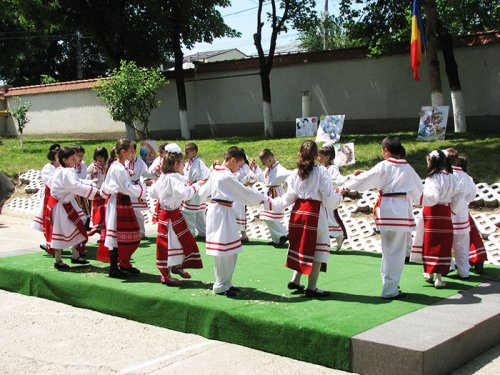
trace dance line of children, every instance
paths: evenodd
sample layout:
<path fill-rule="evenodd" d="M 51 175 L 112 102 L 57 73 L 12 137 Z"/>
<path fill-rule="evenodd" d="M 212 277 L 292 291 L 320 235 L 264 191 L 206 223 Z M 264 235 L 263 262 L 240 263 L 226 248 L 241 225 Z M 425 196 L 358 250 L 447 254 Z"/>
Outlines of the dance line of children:
<path fill-rule="evenodd" d="M 377 189 L 381 195 L 374 208 L 375 224 L 382 238 L 382 299 L 398 299 L 406 297 L 399 286 L 412 231 L 417 231 L 411 253 L 411 261 L 423 263 L 425 280 L 433 283 L 436 288 L 446 287 L 441 277 L 456 265 L 459 278 L 468 279 L 471 263 L 480 273 L 487 254 L 468 211 L 468 205 L 475 197 L 475 184 L 459 164 L 466 165 L 455 149 L 432 151 L 427 158 L 428 175 L 423 186 L 420 178 L 404 158 L 406 152 L 398 137 L 388 136 L 382 141 L 381 152 L 384 160 L 367 171 L 356 171 L 345 178 L 333 164 L 335 153 L 333 145 L 326 144 L 319 148 L 315 142 L 307 140 L 300 145 L 296 170 L 290 171 L 279 164 L 271 150 L 265 149 L 258 155 L 264 170 L 248 159 L 243 149 L 235 146 L 225 151 L 223 163 L 215 162 L 209 170 L 198 156 L 198 147 L 193 143 L 185 144 L 186 163 L 180 147 L 175 143 L 159 145 L 158 156 L 149 168 L 137 157 L 135 141 L 120 139 L 109 155 L 105 147 L 98 147 L 84 179 L 78 176 L 77 169 L 82 170 L 81 147 L 61 148 L 52 144 L 48 154 L 49 163 L 44 167 L 43 180 L 46 187 L 42 210 L 35 215 L 33 227 L 45 233 L 47 251 L 56 257 L 54 267 L 61 271 L 70 267 L 61 260 L 61 249 L 72 247 L 71 263 L 86 264 L 85 247 L 89 235 L 100 232 L 97 260 L 110 263 L 109 277 L 124 278 L 141 272 L 129 261 L 145 235 L 143 210 L 147 209 L 146 188 L 154 182 L 149 192 L 157 202 L 156 264 L 161 274 L 160 282 L 169 286 L 180 286 L 183 282 L 172 275 L 188 279 L 192 276 L 184 269 L 204 267 L 195 238 L 206 239 L 206 254 L 215 257 L 213 293 L 236 297 L 241 290 L 232 283 L 238 255 L 247 239 L 243 220 L 245 205 L 261 205 L 260 217 L 268 226 L 274 247 L 282 247 L 289 241 L 286 266 L 294 271 L 287 287 L 313 298 L 327 298 L 331 293 L 317 288 L 320 271 L 326 271 L 330 253 L 330 238 L 335 238 L 338 250 L 347 234 L 337 210 L 342 201 L 342 195 L 351 190 Z M 77 196 L 86 201 L 92 201 L 92 210 L 86 215 L 76 201 Z M 260 180 L 265 186 L 265 193 L 259 193 L 248 185 Z M 417 225 L 413 215 L 413 206 L 424 206 Z M 288 228 L 282 223 L 286 207 L 292 207 Z M 85 219 L 92 214 L 92 229 L 87 233 Z M 299 282 L 303 273 L 308 276 L 307 287 Z"/>

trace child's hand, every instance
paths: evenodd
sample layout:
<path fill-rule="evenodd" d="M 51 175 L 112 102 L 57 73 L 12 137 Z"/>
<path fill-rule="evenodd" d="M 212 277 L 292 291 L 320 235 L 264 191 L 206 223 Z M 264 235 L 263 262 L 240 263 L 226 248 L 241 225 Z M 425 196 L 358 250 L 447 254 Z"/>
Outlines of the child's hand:
<path fill-rule="evenodd" d="M 127 170 L 129 171 L 129 175 L 132 176 L 136 175 L 134 174 L 136 173 L 132 170 Z"/>
<path fill-rule="evenodd" d="M 198 182 L 199 186 L 202 186 L 207 183 L 207 180 L 199 180 Z"/>
<path fill-rule="evenodd" d="M 221 165 L 221 162 L 219 160 L 215 160 L 212 165 L 212 167 L 215 167 L 217 165 Z"/>
<path fill-rule="evenodd" d="M 98 180 L 98 178 L 93 178 L 92 181 L 93 184 L 97 184 Z"/>
<path fill-rule="evenodd" d="M 358 176 L 360 174 L 364 172 L 363 170 L 355 170 L 353 173 L 354 176 Z"/>

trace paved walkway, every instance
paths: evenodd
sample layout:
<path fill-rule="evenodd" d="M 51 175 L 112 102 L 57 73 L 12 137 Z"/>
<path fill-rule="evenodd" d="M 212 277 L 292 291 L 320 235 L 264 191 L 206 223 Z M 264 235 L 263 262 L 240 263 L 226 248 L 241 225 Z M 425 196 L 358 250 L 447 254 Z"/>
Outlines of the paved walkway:
<path fill-rule="evenodd" d="M 136 322 L 43 299 L 24 296 L 0 290 L 0 374 L 58 374 L 181 374 L 259 374 L 263 373 L 280 374 L 348 374 L 345 372 L 287 358 L 240 346 L 217 341 Z M 36 251 L 42 238 L 41 234 L 31 229 L 29 220 L 4 215 L 0 215 L 0 257 Z M 500 344 L 454 372 L 461 375 L 470 374 L 500 374 Z"/>

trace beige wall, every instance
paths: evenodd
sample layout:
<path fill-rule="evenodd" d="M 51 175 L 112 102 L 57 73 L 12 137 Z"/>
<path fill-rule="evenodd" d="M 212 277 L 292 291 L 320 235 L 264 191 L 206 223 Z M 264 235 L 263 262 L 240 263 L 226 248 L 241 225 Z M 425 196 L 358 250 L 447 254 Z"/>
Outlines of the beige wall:
<path fill-rule="evenodd" d="M 273 113 L 278 135 L 293 135 L 295 118 L 301 115 L 301 91 L 308 90 L 312 100 L 311 110 L 313 115 L 341 113 L 346 114 L 345 132 L 368 132 L 392 130 L 415 130 L 418 123 L 417 115 L 421 106 L 430 104 L 428 76 L 425 62 L 421 67 L 422 82 L 413 82 L 409 55 L 397 55 L 374 59 L 355 59 L 275 67 L 271 74 Z M 186 80 L 189 119 L 193 137 L 253 134 L 258 135 L 262 132 L 262 106 L 260 80 L 257 70 L 195 74 L 195 78 Z M 124 125 L 113 122 L 101 102 L 90 89 L 70 92 L 24 96 L 33 105 L 29 113 L 31 120 L 25 129 L 25 135 L 30 136 L 50 134 L 73 135 L 85 133 L 90 136 L 112 138 L 124 133 Z M 457 49 L 456 54 L 466 106 L 469 130 L 500 131 L 500 44 Z M 153 112 L 150 119 L 150 128 L 155 137 L 180 137 L 176 84 L 172 82 L 159 91 L 162 106 Z M 442 77 L 446 104 L 451 105 L 446 76 L 442 65 Z M 15 129 L 9 118 L 9 135 Z M 449 120 L 449 129 L 454 129 L 452 116 Z"/>

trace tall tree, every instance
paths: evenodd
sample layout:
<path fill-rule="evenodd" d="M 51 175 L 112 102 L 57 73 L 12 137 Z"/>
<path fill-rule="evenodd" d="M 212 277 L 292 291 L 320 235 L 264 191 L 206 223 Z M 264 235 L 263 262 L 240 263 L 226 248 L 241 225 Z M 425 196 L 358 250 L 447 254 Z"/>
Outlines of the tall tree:
<path fill-rule="evenodd" d="M 465 117 L 465 107 L 459 78 L 458 69 L 453 50 L 453 36 L 484 31 L 498 28 L 500 21 L 500 7 L 494 2 L 486 0 L 422 0 L 425 9 L 427 45 L 426 50 L 426 56 L 428 61 L 431 87 L 431 100 L 433 105 L 443 104 L 441 83 L 437 50 L 439 46 L 444 54 L 445 67 L 450 87 L 456 132 L 462 132 L 466 130 Z M 342 24 L 346 31 L 349 38 L 359 40 L 368 45 L 373 56 L 379 54 L 385 50 L 390 49 L 392 44 L 400 44 L 408 42 L 412 0 L 341 0 L 340 4 Z"/>
<path fill-rule="evenodd" d="M 273 67 L 277 38 L 280 33 L 287 32 L 289 26 L 293 26 L 297 30 L 311 29 L 317 20 L 317 15 L 314 9 L 316 4 L 314 0 L 269 0 L 271 7 L 271 12 L 267 14 L 267 21 L 271 30 L 271 38 L 267 57 L 262 45 L 262 30 L 265 24 L 262 13 L 265 0 L 258 0 L 257 25 L 257 30 L 253 37 L 258 54 L 259 62 L 259 73 L 261 81 L 263 104 L 264 136 L 273 138 L 274 134 L 273 118 L 271 102 L 270 74 Z"/>
<path fill-rule="evenodd" d="M 158 0 L 158 10 L 157 15 L 158 29 L 165 38 L 163 45 L 163 51 L 165 55 L 174 57 L 174 76 L 176 84 L 182 137 L 187 140 L 191 137 L 188 116 L 188 110 L 183 67 L 184 55 L 182 49 L 183 45 L 190 50 L 197 42 L 211 43 L 216 38 L 225 36 L 234 37 L 241 35 L 226 25 L 217 7 L 226 7 L 230 5 L 230 0 L 186 0 L 182 1 L 172 0 Z"/>

